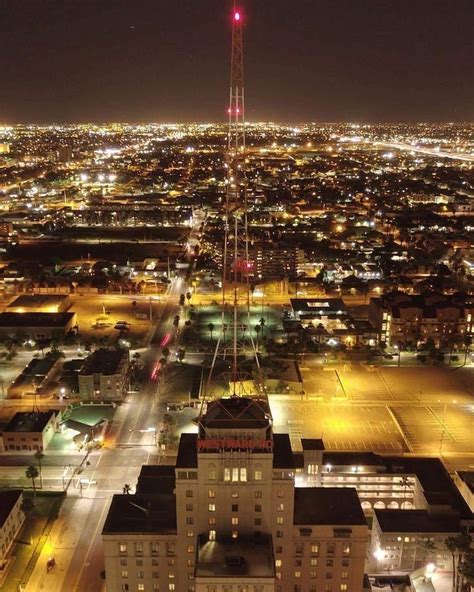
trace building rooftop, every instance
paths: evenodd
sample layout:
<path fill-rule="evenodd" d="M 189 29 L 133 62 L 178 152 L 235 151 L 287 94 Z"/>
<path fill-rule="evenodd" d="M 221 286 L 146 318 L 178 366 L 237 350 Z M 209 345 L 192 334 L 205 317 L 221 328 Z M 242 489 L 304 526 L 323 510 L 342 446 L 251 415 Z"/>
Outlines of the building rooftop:
<path fill-rule="evenodd" d="M 325 448 L 324 443 L 322 439 L 306 439 L 302 438 L 301 441 L 302 447 L 304 451 L 308 450 L 309 451 L 321 451 L 325 450 Z"/>
<path fill-rule="evenodd" d="M 21 432 L 38 433 L 42 432 L 51 418 L 60 413 L 58 410 L 49 410 L 44 412 L 17 412 L 7 425 L 3 432 Z"/>
<path fill-rule="evenodd" d="M 198 464 L 197 457 L 197 446 L 198 434 L 184 433 L 180 437 L 176 466 L 176 468 L 197 468 Z"/>
<path fill-rule="evenodd" d="M 296 299 L 290 299 L 292 309 L 295 313 L 314 314 L 347 314 L 348 312 L 347 308 L 342 299 L 338 298 L 326 298 L 322 298 Z"/>
<path fill-rule="evenodd" d="M 138 478 L 136 489 L 136 493 L 140 495 L 170 496 L 175 494 L 175 466 L 157 465 L 143 465 Z"/>
<path fill-rule="evenodd" d="M 23 294 L 19 296 L 7 306 L 7 310 L 10 308 L 25 308 L 26 310 L 32 308 L 46 308 L 50 309 L 58 307 L 70 297 L 68 295 L 36 294 Z M 50 312 L 54 312 L 52 309 Z"/>
<path fill-rule="evenodd" d="M 140 495 L 114 495 L 111 504 L 102 532 L 105 535 L 109 534 L 138 533 L 175 534 L 177 529 L 176 522 L 176 502 L 175 495 L 163 495 L 156 498 Z"/>
<path fill-rule="evenodd" d="M 86 360 L 80 374 L 88 376 L 93 374 L 112 375 L 116 374 L 119 370 L 120 365 L 124 358 L 128 355 L 127 351 L 116 349 L 99 348 L 92 353 Z"/>
<path fill-rule="evenodd" d="M 273 460 L 273 468 L 278 469 L 295 469 L 295 464 L 291 446 L 290 439 L 288 434 L 273 434 L 273 451 L 274 455 Z"/>
<path fill-rule="evenodd" d="M 22 490 L 6 490 L 4 491 L 0 491 L 0 528 L 3 527 L 11 512 L 13 508 L 18 501 L 22 494 Z"/>
<path fill-rule="evenodd" d="M 230 537 L 217 537 L 217 541 L 209 541 L 208 537 L 202 534 L 198 538 L 197 562 L 195 574 L 197 578 L 216 577 L 232 577 L 275 578 L 275 566 L 271 536 L 263 535 L 253 537 L 240 536 L 237 540 Z"/>
<path fill-rule="evenodd" d="M 27 376 L 46 376 L 56 364 L 57 364 L 58 360 L 51 358 L 33 358 L 24 369 L 22 373 Z"/>
<path fill-rule="evenodd" d="M 459 533 L 461 528 L 459 517 L 454 515 L 440 514 L 429 513 L 427 510 L 411 510 L 375 509 L 374 511 L 376 518 L 380 525 L 382 532 L 393 532 L 434 533 L 438 532 L 453 533 Z"/>
<path fill-rule="evenodd" d="M 0 314 L 0 327 L 9 327 L 13 328 L 18 327 L 41 327 L 64 328 L 74 317 L 76 313 L 70 312 L 48 313 L 27 312 L 21 313 L 4 312 Z"/>
<path fill-rule="evenodd" d="M 294 505 L 294 525 L 366 525 L 367 523 L 355 488 L 346 487 L 342 488 L 316 487 L 311 487 L 307 488 L 295 488 Z"/>
<path fill-rule="evenodd" d="M 230 397 L 216 400 L 209 403 L 205 414 L 201 419 L 201 424 L 204 428 L 213 429 L 258 429 L 270 427 L 271 412 L 267 401 L 254 399 L 249 397 Z"/>

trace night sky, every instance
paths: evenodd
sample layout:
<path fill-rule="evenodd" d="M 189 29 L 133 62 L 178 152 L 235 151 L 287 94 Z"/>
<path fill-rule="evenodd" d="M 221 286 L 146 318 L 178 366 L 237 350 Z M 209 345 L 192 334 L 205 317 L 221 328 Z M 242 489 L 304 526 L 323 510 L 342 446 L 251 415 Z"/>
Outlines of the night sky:
<path fill-rule="evenodd" d="M 225 119 L 228 96 L 231 0 L 0 0 L 0 122 L 217 121 Z M 242 0 L 245 30 L 247 119 L 288 122 L 379 121 L 474 121 L 474 0 Z"/>

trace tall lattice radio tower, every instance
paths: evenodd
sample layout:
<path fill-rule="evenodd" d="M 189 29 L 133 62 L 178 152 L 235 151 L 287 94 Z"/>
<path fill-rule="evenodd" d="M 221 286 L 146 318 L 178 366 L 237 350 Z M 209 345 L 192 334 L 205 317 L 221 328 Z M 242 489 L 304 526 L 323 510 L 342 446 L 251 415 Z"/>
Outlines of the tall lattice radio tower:
<path fill-rule="evenodd" d="M 232 396 L 251 396 L 257 399 L 265 396 L 258 357 L 250 327 L 250 280 L 254 272 L 254 266 L 249 257 L 249 242 L 247 210 L 246 138 L 244 79 L 243 14 L 234 1 L 232 16 L 232 44 L 227 146 L 225 167 L 227 172 L 226 183 L 222 277 L 222 308 L 221 329 L 212 361 L 207 387 L 207 394 L 218 374 L 225 375 Z M 243 304 L 239 308 L 239 298 Z"/>

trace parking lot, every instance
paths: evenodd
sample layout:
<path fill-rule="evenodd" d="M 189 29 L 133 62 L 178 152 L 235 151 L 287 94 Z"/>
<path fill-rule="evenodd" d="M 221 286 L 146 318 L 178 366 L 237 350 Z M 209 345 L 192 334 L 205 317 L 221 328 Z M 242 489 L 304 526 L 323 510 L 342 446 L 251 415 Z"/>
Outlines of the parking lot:
<path fill-rule="evenodd" d="M 345 451 L 368 450 L 383 452 L 399 453 L 406 449 L 403 439 L 387 408 L 383 406 L 354 406 L 350 404 L 337 402 L 332 403 L 311 401 L 286 400 L 282 397 L 275 397 L 271 396 L 270 401 L 274 422 L 274 430 L 281 433 L 288 432 L 295 450 L 301 449 L 300 438 L 323 438 L 326 449 Z"/>

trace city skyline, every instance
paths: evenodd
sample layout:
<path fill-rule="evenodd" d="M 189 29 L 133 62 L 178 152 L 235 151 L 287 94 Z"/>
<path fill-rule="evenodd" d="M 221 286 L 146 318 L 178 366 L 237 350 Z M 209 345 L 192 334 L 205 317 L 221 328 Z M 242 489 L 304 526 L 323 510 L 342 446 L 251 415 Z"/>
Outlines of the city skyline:
<path fill-rule="evenodd" d="M 355 122 L 472 121 L 472 85 L 468 74 L 473 55 L 470 27 L 472 8 L 467 0 L 459 0 L 453 8 L 447 2 L 419 0 L 414 7 L 407 2 L 343 2 L 336 4 L 299 1 L 295 7 L 279 1 L 258 3 L 242 2 L 246 44 L 247 118 L 252 121 L 351 121 Z M 78 4 L 24 2 L 20 5 L 3 0 L 0 4 L 3 15 L 0 30 L 5 45 L 0 60 L 3 77 L 0 121 L 5 124 L 22 122 L 175 121 L 224 121 L 227 97 L 221 81 L 227 78 L 231 11 L 215 0 L 207 0 L 204 5 L 190 4 L 175 6 L 168 2 L 159 7 L 149 0 L 134 2 L 90 1 Z"/>

